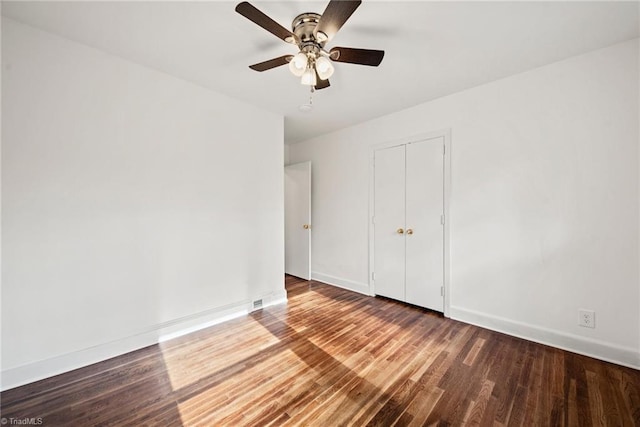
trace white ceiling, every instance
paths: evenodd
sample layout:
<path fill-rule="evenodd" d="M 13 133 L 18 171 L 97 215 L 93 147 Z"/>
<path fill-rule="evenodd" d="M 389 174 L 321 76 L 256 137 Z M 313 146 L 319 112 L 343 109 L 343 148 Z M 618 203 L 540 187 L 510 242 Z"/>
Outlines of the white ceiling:
<path fill-rule="evenodd" d="M 283 67 L 260 73 L 250 70 L 248 65 L 286 54 L 295 53 L 295 49 L 235 12 L 236 2 L 194 2 L 188 1 L 166 2 L 2 2 L 2 15 L 184 79 L 285 116 L 285 142 L 293 143 L 536 67 L 639 36 L 639 2 L 440 2 L 414 1 L 410 2 L 365 0 L 359 8 L 327 47 L 343 46 L 386 50 L 385 58 L 378 68 L 338 63 L 329 88 L 315 93 L 313 112 L 298 112 L 298 106 L 309 101 L 308 87 L 304 86 Z M 257 1 L 251 3 L 288 29 L 296 14 L 309 11 L 322 13 L 328 1 Z"/>

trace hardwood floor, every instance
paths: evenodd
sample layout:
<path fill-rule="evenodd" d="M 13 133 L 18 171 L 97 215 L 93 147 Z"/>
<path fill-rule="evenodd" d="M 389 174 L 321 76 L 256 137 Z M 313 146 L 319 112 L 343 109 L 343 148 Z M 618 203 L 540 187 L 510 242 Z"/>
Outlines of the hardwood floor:
<path fill-rule="evenodd" d="M 1 393 L 2 417 L 20 419 L 41 417 L 43 426 L 82 426 L 105 425 L 123 426 L 316 425 L 320 426 L 359 425 L 401 426 L 428 425 L 588 426 L 593 425 L 640 426 L 640 372 L 450 320 L 428 311 L 380 298 L 371 298 L 315 282 L 303 281 L 290 276 L 286 278 L 289 304 L 273 307 L 158 345 L 149 347 L 104 362 Z"/>

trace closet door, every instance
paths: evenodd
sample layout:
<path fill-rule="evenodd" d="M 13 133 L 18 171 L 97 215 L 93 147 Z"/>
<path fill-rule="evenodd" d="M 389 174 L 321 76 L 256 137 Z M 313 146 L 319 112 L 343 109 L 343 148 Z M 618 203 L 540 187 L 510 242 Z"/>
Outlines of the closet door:
<path fill-rule="evenodd" d="M 441 221 L 444 209 L 444 138 L 435 138 L 406 145 L 406 285 L 406 302 L 442 312 L 444 308 L 444 300 L 441 289 L 444 284 L 444 227 Z"/>
<path fill-rule="evenodd" d="M 384 296 L 403 301 L 405 297 L 405 236 L 404 232 L 405 216 L 405 145 L 375 151 L 374 163 L 374 249 L 375 294 Z"/>

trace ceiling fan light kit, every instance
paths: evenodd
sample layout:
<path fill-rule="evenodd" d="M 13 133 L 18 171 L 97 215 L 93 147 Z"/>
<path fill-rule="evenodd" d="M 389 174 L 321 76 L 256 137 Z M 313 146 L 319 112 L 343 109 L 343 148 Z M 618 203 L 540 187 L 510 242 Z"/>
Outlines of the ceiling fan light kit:
<path fill-rule="evenodd" d="M 335 71 L 332 61 L 372 66 L 379 66 L 384 56 L 384 51 L 366 49 L 335 47 L 328 51 L 324 49 L 325 44 L 331 40 L 347 20 L 360 5 L 362 0 L 331 0 L 322 15 L 310 12 L 301 14 L 294 18 L 292 25 L 292 32 L 286 29 L 259 10 L 247 2 L 240 2 L 235 9 L 238 13 L 290 44 L 295 44 L 299 50 L 296 55 L 287 55 L 249 66 L 253 70 L 262 72 L 288 63 L 290 72 L 295 76 L 300 78 L 301 84 L 310 86 L 312 91 L 326 88 L 330 86 L 329 79 Z"/>
<path fill-rule="evenodd" d="M 301 77 L 304 73 L 308 66 L 308 59 L 306 54 L 300 52 L 294 56 L 289 63 L 289 68 L 291 72 L 294 76 Z"/>
<path fill-rule="evenodd" d="M 317 82 L 316 73 L 310 65 L 304 72 L 302 75 L 301 80 L 301 84 L 311 86 L 316 86 Z"/>
<path fill-rule="evenodd" d="M 331 62 L 327 57 L 322 56 L 317 58 L 315 62 L 316 68 L 317 73 L 321 80 L 328 80 L 333 74 L 335 69 Z"/>

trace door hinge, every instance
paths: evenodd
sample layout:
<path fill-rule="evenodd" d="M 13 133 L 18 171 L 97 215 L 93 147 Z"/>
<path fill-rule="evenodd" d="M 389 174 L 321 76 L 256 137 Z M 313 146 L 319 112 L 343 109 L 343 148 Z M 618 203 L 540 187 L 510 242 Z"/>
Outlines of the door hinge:
<path fill-rule="evenodd" d="M 441 296 L 444 296 L 444 287 L 441 287 Z"/>
<path fill-rule="evenodd" d="M 372 272 L 371 275 L 371 279 L 374 280 L 375 280 L 375 272 Z"/>
<path fill-rule="evenodd" d="M 372 216 L 371 220 L 372 224 L 375 224 L 375 216 Z"/>
<path fill-rule="evenodd" d="M 447 146 L 443 145 L 443 155 L 447 154 L 446 153 L 446 147 Z"/>
<path fill-rule="evenodd" d="M 445 216 L 443 215 L 441 215 L 440 221 L 442 226 L 443 225 L 445 224 Z"/>

